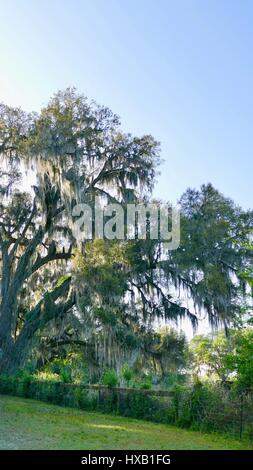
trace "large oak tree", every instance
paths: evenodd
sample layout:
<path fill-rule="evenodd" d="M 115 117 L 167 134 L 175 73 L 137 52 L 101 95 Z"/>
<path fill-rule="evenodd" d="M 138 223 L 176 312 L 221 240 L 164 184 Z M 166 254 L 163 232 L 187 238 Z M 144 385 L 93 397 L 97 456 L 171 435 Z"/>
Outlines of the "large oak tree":
<path fill-rule="evenodd" d="M 0 105 L 0 154 L 1 158 L 0 189 L 0 372 L 12 373 L 24 365 L 29 353 L 47 337 L 50 347 L 64 343 L 94 346 L 94 336 L 100 345 L 109 344 L 102 359 L 106 365 L 116 350 L 120 354 L 126 350 L 147 344 L 143 335 L 153 328 L 154 319 L 173 320 L 188 316 L 195 326 L 200 312 L 206 311 L 213 326 L 221 322 L 225 325 L 232 321 L 238 309 L 242 285 L 238 282 L 245 263 L 251 257 L 244 245 L 248 238 L 248 227 L 252 225 L 252 214 L 241 210 L 209 185 L 205 186 L 199 191 L 187 191 L 181 201 L 182 213 L 181 245 L 179 249 L 160 258 L 160 242 L 153 240 L 118 243 L 118 261 L 112 260 L 113 244 L 100 245 L 100 257 L 95 243 L 84 244 L 77 254 L 72 228 L 72 208 L 78 201 L 93 204 L 96 196 L 106 201 L 123 203 L 150 199 L 159 158 L 159 144 L 150 136 L 134 137 L 121 131 L 118 118 L 109 109 L 89 102 L 72 89 L 57 94 L 39 114 L 28 114 L 4 105 Z M 35 179 L 32 188 L 24 190 L 25 171 L 32 168 Z M 187 308 L 186 294 L 191 296 L 191 306 Z M 74 253 L 76 262 L 73 270 L 71 261 Z"/>

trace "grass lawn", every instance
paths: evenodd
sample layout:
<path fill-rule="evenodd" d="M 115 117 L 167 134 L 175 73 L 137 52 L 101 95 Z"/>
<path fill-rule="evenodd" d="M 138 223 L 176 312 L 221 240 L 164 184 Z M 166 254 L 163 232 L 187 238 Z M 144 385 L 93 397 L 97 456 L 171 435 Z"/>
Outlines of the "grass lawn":
<path fill-rule="evenodd" d="M 179 429 L 173 426 L 158 424 L 115 416 L 107 415 L 96 412 L 86 412 L 69 408 L 65 408 L 28 399 L 23 399 L 14 397 L 0 396 L 0 449 L 76 449 L 80 450 L 131 449 L 169 450 L 182 449 L 248 449 L 253 448 L 249 444 L 221 436 Z"/>

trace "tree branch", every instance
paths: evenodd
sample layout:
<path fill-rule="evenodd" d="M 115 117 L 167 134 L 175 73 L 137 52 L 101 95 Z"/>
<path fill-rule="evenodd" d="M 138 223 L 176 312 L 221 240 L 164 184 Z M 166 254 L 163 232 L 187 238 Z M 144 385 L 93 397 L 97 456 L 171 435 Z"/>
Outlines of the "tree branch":
<path fill-rule="evenodd" d="M 66 253 L 62 252 L 57 252 L 59 253 L 50 254 L 46 255 L 46 256 L 39 259 L 35 262 L 31 269 L 31 273 L 28 275 L 32 274 L 42 267 L 46 264 L 53 261 L 62 260 L 67 260 L 71 259 L 72 255 L 71 251 Z"/>

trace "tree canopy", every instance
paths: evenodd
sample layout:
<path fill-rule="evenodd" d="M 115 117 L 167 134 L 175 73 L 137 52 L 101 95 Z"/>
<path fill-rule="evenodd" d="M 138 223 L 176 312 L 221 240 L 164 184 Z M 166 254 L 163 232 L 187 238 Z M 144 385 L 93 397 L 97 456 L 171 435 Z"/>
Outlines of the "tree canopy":
<path fill-rule="evenodd" d="M 121 131 L 119 118 L 107 108 L 90 101 L 71 88 L 56 94 L 39 114 L 29 114 L 2 104 L 0 108 L 0 155 L 1 159 L 0 184 L 0 372 L 12 372 L 23 366 L 30 356 L 72 344 L 84 348 L 91 361 L 102 366 L 120 366 L 127 361 L 134 362 L 140 351 L 147 360 L 159 358 L 161 368 L 165 368 L 164 351 L 169 353 L 172 341 L 158 340 L 154 331 L 156 322 L 177 322 L 178 319 L 188 317 L 196 329 L 199 315 L 206 313 L 213 328 L 221 323 L 226 327 L 232 323 L 241 307 L 242 298 L 247 280 L 240 274 L 247 270 L 253 255 L 248 245 L 253 219 L 252 211 L 244 211 L 208 184 L 197 190 L 188 189 L 181 199 L 181 241 L 179 249 L 161 254 L 161 240 L 131 240 L 125 241 L 93 240 L 77 245 L 73 225 L 72 208 L 79 202 L 93 204 L 97 196 L 103 201 L 122 203 L 152 201 L 152 191 L 160 160 L 159 143 L 151 136 L 134 137 Z M 30 184 L 26 177 L 26 169 L 33 170 L 34 182 Z"/>

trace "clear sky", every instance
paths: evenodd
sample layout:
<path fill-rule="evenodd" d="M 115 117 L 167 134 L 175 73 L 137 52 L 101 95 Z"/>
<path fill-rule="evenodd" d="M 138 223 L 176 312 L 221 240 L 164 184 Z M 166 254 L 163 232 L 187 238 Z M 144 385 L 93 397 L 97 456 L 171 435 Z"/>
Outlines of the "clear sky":
<path fill-rule="evenodd" d="M 0 0 L 0 100 L 12 105 L 19 105 L 28 110 L 38 110 L 56 90 L 74 85 L 87 96 L 110 107 L 121 116 L 123 129 L 137 134 L 152 133 L 161 143 L 164 162 L 155 193 L 164 199 L 176 200 L 188 186 L 195 187 L 210 181 L 220 190 L 246 208 L 253 207 L 253 154 L 253 1 L 240 0 L 82 0 Z"/>

